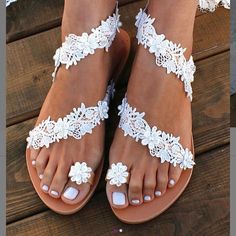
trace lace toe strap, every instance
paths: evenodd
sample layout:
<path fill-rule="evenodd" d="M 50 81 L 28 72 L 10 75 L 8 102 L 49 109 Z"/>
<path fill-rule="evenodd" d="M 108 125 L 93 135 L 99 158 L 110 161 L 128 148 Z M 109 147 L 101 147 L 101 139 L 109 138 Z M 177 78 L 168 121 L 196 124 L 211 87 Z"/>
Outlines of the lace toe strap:
<path fill-rule="evenodd" d="M 180 142 L 180 138 L 172 135 L 160 130 L 155 126 L 151 127 L 144 118 L 145 113 L 141 113 L 137 112 L 136 108 L 132 108 L 128 103 L 127 98 L 123 98 L 122 105 L 118 106 L 120 119 L 119 127 L 124 131 L 124 135 L 126 136 L 128 135 L 136 140 L 137 142 L 140 141 L 142 145 L 146 146 L 149 150 L 150 155 L 160 159 L 161 163 L 168 162 L 176 167 L 177 163 L 182 169 L 191 169 L 195 164 L 191 151 L 187 148 L 184 149 Z"/>
<path fill-rule="evenodd" d="M 230 9 L 230 0 L 199 0 L 199 7 L 201 11 L 207 11 L 214 12 L 219 5 L 220 7 L 220 5 L 227 9 Z"/>
<path fill-rule="evenodd" d="M 93 185 L 95 175 L 91 167 L 87 166 L 87 163 L 83 162 L 82 163 L 78 162 L 75 163 L 75 164 L 71 166 L 70 171 L 68 175 L 68 176 L 72 182 L 74 182 L 78 185 L 79 185 L 83 184 L 88 183 L 91 185 Z"/>

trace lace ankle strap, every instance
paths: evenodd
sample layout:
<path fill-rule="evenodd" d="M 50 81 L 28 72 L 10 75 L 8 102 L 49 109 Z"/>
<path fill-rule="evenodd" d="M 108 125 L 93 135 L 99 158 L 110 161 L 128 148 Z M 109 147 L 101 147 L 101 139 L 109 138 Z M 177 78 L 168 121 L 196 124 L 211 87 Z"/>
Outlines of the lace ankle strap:
<path fill-rule="evenodd" d="M 138 39 L 138 44 L 142 44 L 144 47 L 149 49 L 149 52 L 154 54 L 156 58 L 156 65 L 163 67 L 167 69 L 167 74 L 172 73 L 176 74 L 179 79 L 184 83 L 184 89 L 188 96 L 192 102 L 192 89 L 191 84 L 194 80 L 194 75 L 196 68 L 194 64 L 192 55 L 188 61 L 187 61 L 184 55 L 186 48 L 182 48 L 180 44 L 176 44 L 166 39 L 165 34 L 157 34 L 155 29 L 153 25 L 155 18 L 151 18 L 150 15 L 146 14 L 145 10 L 140 9 L 140 11 L 136 17 L 136 21 L 135 25 L 137 28 L 137 34 L 136 38 Z"/>
<path fill-rule="evenodd" d="M 218 6 L 222 6 L 227 9 L 230 9 L 230 0 L 199 0 L 199 6 L 200 10 L 204 12 L 205 11 L 207 11 L 214 12 Z"/>
<path fill-rule="evenodd" d="M 118 5 L 118 1 L 116 7 L 114 14 L 108 17 L 105 21 L 101 21 L 101 25 L 94 29 L 92 29 L 90 34 L 84 32 L 80 37 L 74 34 L 70 34 L 65 38 L 65 42 L 63 42 L 61 47 L 57 49 L 55 54 L 53 58 L 55 62 L 55 69 L 52 75 L 54 81 L 56 73 L 60 65 L 63 64 L 66 66 L 66 69 L 73 65 L 77 65 L 78 62 L 83 59 L 90 54 L 94 54 L 96 49 L 102 49 L 104 48 L 107 52 L 111 45 L 116 35 L 117 30 L 119 33 L 119 28 L 121 25 L 119 12 Z"/>

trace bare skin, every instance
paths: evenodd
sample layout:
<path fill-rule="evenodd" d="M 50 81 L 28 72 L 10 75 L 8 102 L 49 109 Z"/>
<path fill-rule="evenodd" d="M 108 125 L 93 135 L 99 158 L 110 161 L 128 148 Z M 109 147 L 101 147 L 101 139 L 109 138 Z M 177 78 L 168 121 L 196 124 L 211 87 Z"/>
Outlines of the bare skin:
<path fill-rule="evenodd" d="M 165 69 L 155 65 L 155 56 L 139 45 L 134 62 L 128 86 L 127 93 L 128 102 L 132 107 L 136 107 L 139 112 L 146 112 L 145 118 L 151 126 L 156 125 L 162 130 L 180 137 L 180 141 L 183 146 L 191 150 L 192 146 L 192 130 L 191 103 L 184 92 L 183 83 L 173 74 L 167 74 Z M 155 197 L 162 197 L 168 189 L 174 187 L 181 175 L 181 169 L 165 163 L 161 164 L 157 158 L 150 157 L 147 147 L 143 146 L 130 137 L 124 137 L 123 131 L 117 128 L 110 152 L 109 164 L 121 162 L 127 165 L 130 173 L 130 177 L 129 184 L 118 187 L 107 184 L 107 190 L 108 198 L 112 206 L 116 208 L 125 208 L 130 204 L 136 206 L 148 201 L 152 201 Z M 193 29 L 197 4 L 197 0 L 151 0 L 148 7 L 148 13 L 155 19 L 154 26 L 159 33 L 164 33 L 167 39 L 177 43 L 181 43 L 182 47 L 187 48 L 185 55 L 186 59 L 190 57 L 192 49 L 192 43 Z M 113 198 L 113 192 L 123 193 L 125 196 L 125 202 L 116 204 Z"/>
<path fill-rule="evenodd" d="M 104 98 L 107 85 L 109 80 L 118 67 L 124 53 L 123 40 L 118 34 L 108 53 L 101 49 L 97 49 L 94 55 L 90 55 L 86 58 L 79 62 L 77 66 L 73 66 L 66 70 L 64 66 L 60 67 L 55 81 L 52 86 L 46 98 L 37 121 L 36 125 L 46 118 L 50 115 L 53 120 L 57 120 L 59 117 L 63 117 L 71 112 L 74 107 L 79 107 L 82 101 L 87 106 L 96 106 L 98 101 Z M 89 192 L 90 184 L 77 185 L 68 180 L 68 175 L 71 165 L 77 162 L 85 162 L 95 171 L 99 164 L 102 158 L 104 143 L 104 122 L 94 129 L 92 135 L 86 135 L 80 140 L 70 138 L 51 145 L 48 149 L 44 148 L 37 151 L 32 149 L 30 157 L 33 165 L 35 165 L 37 173 L 41 181 L 41 187 L 44 192 L 49 194 L 52 198 L 60 198 L 66 203 L 71 204 L 75 204 L 83 200 Z M 104 20 L 113 13 L 116 4 L 115 0 L 98 0 L 89 2 L 86 0 L 65 0 L 65 5 L 62 24 L 62 42 L 67 34 L 72 33 L 80 35 L 84 32 L 90 33 L 92 28 L 99 26 L 102 20 Z M 64 192 L 69 187 L 73 187 L 77 194 L 72 194 L 69 198 L 64 196 Z"/>

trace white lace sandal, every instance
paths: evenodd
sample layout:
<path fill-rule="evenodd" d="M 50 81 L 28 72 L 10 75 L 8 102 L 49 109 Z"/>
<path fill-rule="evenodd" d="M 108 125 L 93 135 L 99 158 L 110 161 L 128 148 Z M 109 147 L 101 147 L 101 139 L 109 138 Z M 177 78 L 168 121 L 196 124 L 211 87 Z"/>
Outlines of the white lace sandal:
<path fill-rule="evenodd" d="M 195 164 L 194 159 L 193 141 L 192 144 L 192 149 L 185 148 L 181 145 L 180 138 L 161 130 L 156 126 L 151 126 L 145 119 L 145 112 L 139 113 L 137 109 L 132 107 L 128 102 L 127 96 L 118 108 L 120 117 L 119 128 L 123 130 L 125 136 L 130 136 L 138 142 L 147 147 L 150 154 L 150 158 L 159 158 L 162 163 L 167 162 L 174 166 L 179 166 L 184 170 L 175 187 L 168 189 L 162 197 L 155 198 L 153 201 L 136 206 L 129 205 L 128 207 L 122 209 L 118 209 L 111 206 L 114 213 L 120 220 L 126 223 L 136 224 L 145 222 L 152 219 L 160 214 L 173 204 L 185 189 L 190 179 Z M 167 40 L 164 34 L 158 34 L 153 26 L 154 19 L 147 14 L 145 9 L 140 11 L 136 18 L 137 35 L 138 43 L 155 55 L 156 65 L 165 68 L 167 73 L 173 73 L 181 80 L 188 99 L 192 100 L 192 89 L 191 84 L 194 78 L 195 67 L 192 56 L 187 60 L 184 55 L 185 49 L 179 45 Z M 125 163 L 113 163 L 107 173 L 106 179 L 110 185 L 115 185 L 119 187 L 123 184 L 129 184 L 129 172 Z"/>
<path fill-rule="evenodd" d="M 58 213 L 63 214 L 71 214 L 76 212 L 82 208 L 88 201 L 91 197 L 95 190 L 99 181 L 102 172 L 103 164 L 103 159 L 95 172 L 84 162 L 77 162 L 72 165 L 67 178 L 79 185 L 85 183 L 89 183 L 91 186 L 90 191 L 84 200 L 74 205 L 70 205 L 63 202 L 60 198 L 56 199 L 51 197 L 42 191 L 40 185 L 40 180 L 30 159 L 30 149 L 34 149 L 47 148 L 54 143 L 72 137 L 78 140 L 83 138 L 84 135 L 88 134 L 92 134 L 93 129 L 103 121 L 108 118 L 109 103 L 114 91 L 114 83 L 110 83 L 107 89 L 106 95 L 102 101 L 98 101 L 96 106 L 87 108 L 83 102 L 78 108 L 74 108 L 68 115 L 55 121 L 49 117 L 38 125 L 31 131 L 29 133 L 29 137 L 27 138 L 26 161 L 30 177 L 36 191 L 41 199 L 49 208 Z M 107 52 L 115 38 L 117 31 L 120 32 L 119 40 L 122 40 L 121 61 L 119 67 L 112 78 L 117 78 L 124 66 L 128 57 L 130 47 L 130 43 L 128 34 L 119 28 L 121 25 L 119 18 L 120 18 L 118 11 L 118 3 L 117 5 L 115 13 L 104 21 L 102 21 L 100 26 L 94 29 L 92 29 L 90 34 L 84 33 L 80 36 L 72 34 L 65 38 L 65 41 L 59 49 L 57 49 L 54 57 L 55 63 L 55 69 L 52 75 L 54 81 L 58 68 L 62 63 L 67 69 L 71 66 L 76 64 L 87 56 L 96 53 L 96 49 L 105 49 Z"/>

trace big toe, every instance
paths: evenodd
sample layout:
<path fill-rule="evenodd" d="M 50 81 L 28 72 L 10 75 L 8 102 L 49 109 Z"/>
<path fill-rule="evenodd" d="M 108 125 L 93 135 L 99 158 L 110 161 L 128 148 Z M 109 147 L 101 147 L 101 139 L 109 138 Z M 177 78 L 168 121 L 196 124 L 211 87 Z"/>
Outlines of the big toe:
<path fill-rule="evenodd" d="M 128 200 L 127 190 L 127 186 L 126 184 L 122 184 L 122 185 L 118 187 L 115 185 L 111 185 L 108 181 L 106 189 L 108 199 L 112 207 L 120 209 L 125 208 L 129 205 Z"/>
<path fill-rule="evenodd" d="M 84 183 L 79 185 L 74 182 L 73 182 L 70 180 L 69 180 L 64 189 L 64 191 L 62 195 L 61 196 L 62 201 L 63 201 L 66 203 L 71 205 L 76 204 L 80 202 L 85 199 L 85 198 L 88 194 L 90 189 L 90 184 L 88 183 Z"/>

